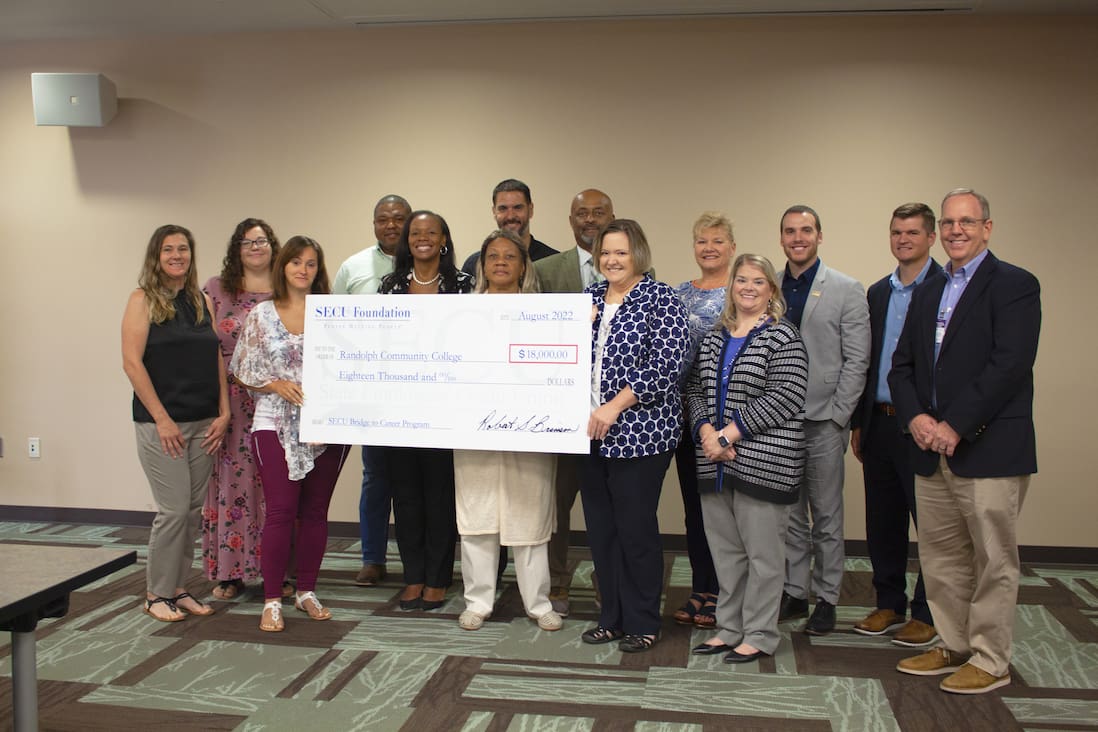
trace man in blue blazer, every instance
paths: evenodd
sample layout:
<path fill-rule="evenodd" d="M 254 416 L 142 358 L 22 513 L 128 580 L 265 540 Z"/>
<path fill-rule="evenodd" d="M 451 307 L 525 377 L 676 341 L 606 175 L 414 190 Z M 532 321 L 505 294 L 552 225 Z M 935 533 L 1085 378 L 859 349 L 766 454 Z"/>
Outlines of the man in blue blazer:
<path fill-rule="evenodd" d="M 970 189 L 957 189 L 946 195 L 941 208 L 940 236 L 949 261 L 942 276 L 929 279 L 914 294 L 888 380 L 899 421 L 911 434 L 919 524 L 919 548 L 928 599 L 942 645 L 898 664 L 898 671 L 916 675 L 950 674 L 939 687 L 951 693 L 980 694 L 1009 684 L 1012 635 L 1020 572 L 1016 530 L 1017 519 L 1036 463 L 1035 433 L 1032 414 L 1033 374 L 1041 321 L 1040 284 L 1031 273 L 997 259 L 987 248 L 992 229 L 988 199 Z"/>
<path fill-rule="evenodd" d="M 870 316 L 871 358 L 864 392 L 852 419 L 851 449 L 862 465 L 865 490 L 866 534 L 876 596 L 876 609 L 853 627 L 856 633 L 875 636 L 899 629 L 891 642 L 906 647 L 927 647 L 938 638 L 926 598 L 923 576 L 919 573 L 911 602 L 911 621 L 905 621 L 908 604 L 906 577 L 909 546 L 909 518 L 917 523 L 914 484 L 908 440 L 897 418 L 887 380 L 896 347 L 915 288 L 928 278 L 940 276 L 941 268 L 929 255 L 935 240 L 936 216 L 926 203 L 908 203 L 894 209 L 890 222 L 890 251 L 899 264 L 894 272 L 871 285 L 867 294 Z"/>
<path fill-rule="evenodd" d="M 800 498 L 791 513 L 786 540 L 786 579 L 778 620 L 806 616 L 810 588 L 816 592 L 817 604 L 804 629 L 810 635 L 825 635 L 834 629 L 845 555 L 843 528 L 844 457 L 850 420 L 863 390 L 869 363 L 869 317 L 864 288 L 856 280 L 823 264 L 817 253 L 823 238 L 819 215 L 808 206 L 798 205 L 785 210 L 780 223 L 781 245 L 787 258 L 780 285 L 787 304 L 787 318 L 799 327 L 809 358 L 808 392 L 805 408 L 806 468 Z"/>

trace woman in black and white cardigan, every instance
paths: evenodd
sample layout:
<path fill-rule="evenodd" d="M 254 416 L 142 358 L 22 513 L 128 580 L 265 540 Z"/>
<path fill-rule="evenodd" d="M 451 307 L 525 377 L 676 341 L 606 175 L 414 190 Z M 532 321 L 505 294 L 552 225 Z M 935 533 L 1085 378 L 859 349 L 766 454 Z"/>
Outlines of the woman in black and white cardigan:
<path fill-rule="evenodd" d="M 785 534 L 791 507 L 796 501 L 804 469 L 805 441 L 803 427 L 808 368 L 807 354 L 796 327 L 781 319 L 786 308 L 773 266 L 765 257 L 745 253 L 736 259 L 718 329 L 704 337 L 686 386 L 687 408 L 697 448 L 697 474 L 705 529 L 721 588 L 716 611 L 718 635 L 692 650 L 699 655 L 724 653 L 726 663 L 744 663 L 775 652 L 779 641 L 777 618 L 784 576 Z"/>

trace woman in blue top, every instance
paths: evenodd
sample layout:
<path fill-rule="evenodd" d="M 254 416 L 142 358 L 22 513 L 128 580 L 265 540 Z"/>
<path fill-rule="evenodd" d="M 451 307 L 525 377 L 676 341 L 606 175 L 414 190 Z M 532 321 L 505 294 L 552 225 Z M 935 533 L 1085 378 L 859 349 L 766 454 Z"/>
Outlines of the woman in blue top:
<path fill-rule="evenodd" d="M 687 313 L 671 287 L 650 277 L 650 250 L 640 225 L 629 219 L 615 219 L 601 231 L 592 254 L 604 281 L 587 288 L 593 297 L 592 360 L 592 410 L 587 431 L 593 446 L 581 480 L 581 491 L 591 550 L 601 591 L 602 607 L 598 625 L 582 634 L 584 642 L 597 644 L 620 640 L 619 649 L 627 653 L 649 650 L 659 637 L 663 560 L 656 512 L 663 479 L 679 439 L 682 411 L 678 383 L 688 346 Z"/>
<path fill-rule="evenodd" d="M 722 312 L 736 248 L 731 221 L 719 212 L 704 212 L 693 225 L 693 254 L 702 275 L 696 279 L 684 282 L 674 289 L 688 313 L 690 342 L 687 364 L 692 364 L 702 338 L 714 328 Z M 672 616 L 677 623 L 709 630 L 716 625 L 715 610 L 719 585 L 705 534 L 696 477 L 695 446 L 688 424 L 682 433 L 675 460 L 683 502 L 688 556 L 691 569 L 691 596 Z"/>
<path fill-rule="evenodd" d="M 697 476 L 705 530 L 720 586 L 716 615 L 718 635 L 692 649 L 696 655 L 725 654 L 725 663 L 744 663 L 775 652 L 780 638 L 776 624 L 785 573 L 785 534 L 791 507 L 796 502 L 804 468 L 805 437 L 803 427 L 808 368 L 807 354 L 796 327 L 781 318 L 786 308 L 773 266 L 764 257 L 745 253 L 736 259 L 720 326 L 704 338 L 685 386 L 689 419 L 697 446 Z"/>

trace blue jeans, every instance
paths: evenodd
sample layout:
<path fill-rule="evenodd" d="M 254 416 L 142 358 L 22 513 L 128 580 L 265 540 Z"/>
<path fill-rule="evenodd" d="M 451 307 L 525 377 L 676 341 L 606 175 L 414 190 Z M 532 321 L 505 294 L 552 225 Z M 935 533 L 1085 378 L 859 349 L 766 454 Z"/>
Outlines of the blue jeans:
<path fill-rule="evenodd" d="M 391 480 L 389 458 L 389 451 L 386 447 L 370 446 L 362 446 L 363 476 L 359 507 L 360 521 L 360 534 L 363 564 L 385 565 L 391 505 Z"/>

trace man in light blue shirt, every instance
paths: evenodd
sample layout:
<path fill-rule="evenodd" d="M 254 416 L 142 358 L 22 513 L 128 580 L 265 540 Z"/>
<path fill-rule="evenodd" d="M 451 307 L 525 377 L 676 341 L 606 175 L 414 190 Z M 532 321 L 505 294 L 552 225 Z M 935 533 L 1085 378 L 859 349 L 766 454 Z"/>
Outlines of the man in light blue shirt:
<path fill-rule="evenodd" d="M 937 639 L 920 572 L 911 602 L 911 621 L 905 621 L 908 606 L 906 575 L 908 560 L 909 515 L 917 525 L 914 482 L 908 443 L 896 416 L 887 379 L 914 290 L 929 276 L 940 276 L 941 267 L 929 256 L 935 240 L 935 214 L 925 203 L 909 203 L 896 208 L 890 221 L 890 249 L 898 264 L 896 271 L 870 286 L 867 296 L 870 314 L 871 358 L 865 390 L 852 419 L 851 446 L 855 457 L 862 463 L 866 506 L 866 533 L 876 595 L 876 609 L 853 627 L 856 633 L 877 636 L 899 629 L 891 642 L 908 647 L 925 647 Z"/>
<path fill-rule="evenodd" d="M 390 479 L 386 447 L 362 446 L 363 476 L 360 503 L 360 534 L 363 566 L 356 576 L 355 583 L 361 586 L 372 586 L 387 576 L 386 555 L 391 504 Z M 401 196 L 391 194 L 383 197 L 375 204 L 373 223 L 377 244 L 351 256 L 339 268 L 333 283 L 333 294 L 377 294 L 381 280 L 393 271 L 395 253 L 404 225 L 412 210 L 408 202 Z"/>

